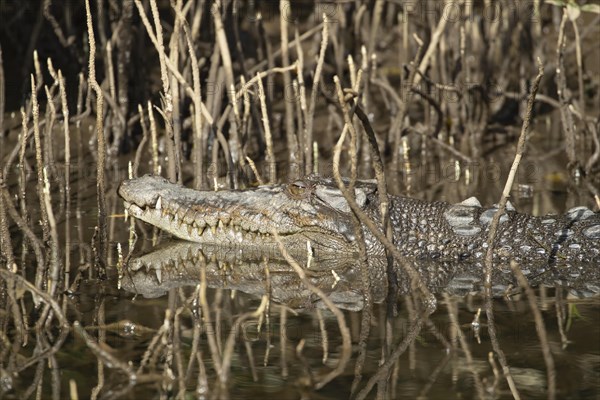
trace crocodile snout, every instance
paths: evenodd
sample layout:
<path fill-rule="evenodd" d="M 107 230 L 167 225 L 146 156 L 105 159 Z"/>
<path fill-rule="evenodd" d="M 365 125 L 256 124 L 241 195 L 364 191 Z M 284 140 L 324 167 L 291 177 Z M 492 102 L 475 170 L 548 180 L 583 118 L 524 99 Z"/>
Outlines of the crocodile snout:
<path fill-rule="evenodd" d="M 161 186 L 169 182 L 165 178 L 149 175 L 142 176 L 144 177 L 134 179 L 126 180 L 121 183 L 118 188 L 118 193 L 126 202 L 137 205 L 140 207 L 154 206 L 159 198 Z"/>

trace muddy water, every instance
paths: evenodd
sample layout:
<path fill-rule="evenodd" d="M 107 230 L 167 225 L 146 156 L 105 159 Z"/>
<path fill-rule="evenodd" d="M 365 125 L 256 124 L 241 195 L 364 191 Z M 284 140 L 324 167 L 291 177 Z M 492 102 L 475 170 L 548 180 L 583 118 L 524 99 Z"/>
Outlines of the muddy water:
<path fill-rule="evenodd" d="M 70 382 L 75 382 L 79 398 L 87 398 L 104 382 L 100 392 L 107 398 L 157 398 L 159 393 L 172 397 L 168 366 L 177 369 L 177 362 L 186 369 L 194 341 L 194 326 L 198 324 L 199 306 L 192 302 L 197 283 L 179 288 L 175 285 L 162 296 L 150 298 L 118 288 L 117 244 L 121 242 L 126 256 L 129 223 L 124 220 L 122 204 L 115 194 L 116 187 L 125 174 L 126 159 L 118 163 L 108 174 L 109 246 L 109 278 L 101 282 L 82 268 L 92 262 L 91 245 L 97 213 L 92 163 L 87 162 L 85 153 L 72 169 L 72 212 L 69 220 L 57 210 L 62 255 L 71 253 L 71 283 L 82 267 L 81 282 L 61 298 L 68 321 L 78 321 L 116 359 L 132 365 L 135 371 L 143 363 L 136 382 L 132 384 L 121 370 L 102 366 L 106 361 L 87 346 L 80 336 L 71 333 L 56 355 L 58 379 L 45 370 L 42 398 L 50 398 L 58 393 L 52 386 L 53 379 L 60 388 L 60 398 L 68 397 Z M 361 311 L 343 311 L 352 336 L 353 350 L 351 361 L 341 375 L 317 392 L 309 392 L 302 388 L 312 379 L 318 380 L 336 366 L 341 354 L 342 340 L 335 316 L 328 310 L 294 309 L 294 303 L 284 307 L 275 303 L 271 304 L 269 324 L 250 318 L 236 330 L 235 320 L 242 314 L 256 309 L 261 301 L 258 297 L 238 290 L 208 288 L 207 297 L 211 310 L 211 324 L 201 326 L 199 345 L 195 352 L 202 361 L 210 393 L 234 399 L 261 398 L 346 398 L 350 396 L 361 328 Z M 439 295 L 437 309 L 416 339 L 399 359 L 387 380 L 388 398 L 462 399 L 475 397 L 474 376 L 499 399 L 512 398 L 497 359 L 490 363 L 491 344 L 484 311 L 479 320 L 479 331 L 473 329 L 475 316 L 484 303 L 481 297 L 446 298 Z M 545 288 L 535 291 L 555 364 L 557 399 L 600 399 L 600 298 L 576 299 L 562 289 Z M 414 158 L 400 170 L 390 170 L 393 191 L 402 191 L 421 198 L 457 201 L 476 194 L 483 204 L 492 204 L 499 196 L 513 148 L 500 145 L 489 154 L 484 163 L 458 168 L 452 160 L 438 153 L 426 163 Z M 532 312 L 524 295 L 509 299 L 495 299 L 494 304 L 499 343 L 506 356 L 516 386 L 523 398 L 547 398 L 547 371 Z M 567 183 L 567 173 L 558 167 L 565 163 L 534 137 L 512 199 L 519 210 L 536 214 L 560 212 L 576 204 L 593 205 Z M 359 391 L 376 374 L 385 342 L 385 307 L 375 306 Z M 214 369 L 208 337 L 212 334 L 221 353 L 232 331 L 235 337 L 230 376 L 222 389 L 217 390 L 219 378 Z M 416 314 L 412 299 L 406 298 L 399 303 L 398 315 L 389 320 L 392 350 L 408 336 Z M 27 390 L 35 376 L 35 368 L 29 368 L 10 380 L 10 389 L 3 394 L 3 398 L 16 398 Z M 149 251 L 156 242 L 165 241 L 167 237 L 147 226 L 138 225 L 137 255 Z M 187 301 L 188 305 L 180 310 L 175 344 L 172 334 L 160 336 L 167 310 L 173 310 Z M 198 363 L 194 362 L 187 385 L 187 397 L 194 397 L 199 375 Z M 472 358 L 470 362 L 458 343 L 460 334 L 464 336 Z M 64 242 L 67 226 L 70 231 L 71 243 Z M 327 338 L 327 352 L 323 347 L 323 336 Z M 304 345 L 300 354 L 296 351 L 300 342 Z M 456 316 L 459 325 L 453 324 L 451 315 Z M 321 162 L 325 174 L 328 164 Z M 324 336 L 320 323 L 327 328 Z"/>

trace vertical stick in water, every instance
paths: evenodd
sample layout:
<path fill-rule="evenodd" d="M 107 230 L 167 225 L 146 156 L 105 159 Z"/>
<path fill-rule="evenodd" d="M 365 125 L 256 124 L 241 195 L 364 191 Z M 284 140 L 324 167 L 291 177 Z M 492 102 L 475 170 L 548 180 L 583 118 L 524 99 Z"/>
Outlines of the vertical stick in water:
<path fill-rule="evenodd" d="M 96 79 L 95 68 L 95 54 L 96 48 L 90 8 L 89 0 L 86 0 L 86 9 L 88 33 L 89 45 L 89 82 L 96 95 L 96 124 L 97 146 L 97 184 L 98 226 L 97 251 L 95 263 L 99 273 L 99 278 L 105 278 L 106 274 L 106 267 L 105 263 L 107 254 L 106 239 L 107 230 L 106 215 L 105 182 L 105 178 L 104 174 L 106 151 L 103 123 L 103 96 L 102 91 Z"/>
<path fill-rule="evenodd" d="M 292 89 L 291 73 L 286 70 L 283 74 L 284 82 L 284 97 L 285 109 L 286 135 L 289 157 L 289 179 L 296 179 L 298 174 L 298 168 L 301 161 L 298 152 L 298 144 L 294 122 L 294 112 L 293 103 L 285 97 L 288 96 L 286 92 Z M 290 65 L 289 54 L 288 27 L 288 18 L 292 17 L 291 5 L 289 0 L 280 0 L 280 16 L 282 59 L 282 66 L 285 68 Z"/>
<path fill-rule="evenodd" d="M 58 74 L 59 91 L 61 99 L 61 103 L 63 118 L 63 124 L 65 147 L 64 163 L 65 191 L 65 244 L 65 276 L 64 287 L 69 288 L 70 260 L 70 248 L 71 242 L 70 223 L 71 213 L 70 190 L 70 145 L 69 114 L 64 77 L 59 69 Z"/>

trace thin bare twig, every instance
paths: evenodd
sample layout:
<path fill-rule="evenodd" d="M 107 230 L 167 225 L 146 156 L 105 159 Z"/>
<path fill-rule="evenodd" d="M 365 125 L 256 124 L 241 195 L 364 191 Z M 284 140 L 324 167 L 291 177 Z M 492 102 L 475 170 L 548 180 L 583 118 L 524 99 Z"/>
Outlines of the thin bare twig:
<path fill-rule="evenodd" d="M 488 320 L 488 329 L 494 350 L 498 357 L 504 373 L 514 398 L 516 399 L 520 398 L 519 394 L 513 379 L 503 351 L 499 346 L 495 327 L 491 296 L 492 283 L 491 281 L 493 265 L 494 246 L 499 224 L 500 218 L 504 213 L 508 199 L 518 168 L 519 164 L 524 152 L 535 98 L 543 73 L 543 66 L 538 59 L 538 74 L 533 83 L 531 88 L 521 132 L 517 146 L 516 154 L 499 203 L 498 209 L 494 215 L 490 227 L 487 242 L 488 248 L 485 261 L 485 283 L 486 313 Z"/>
<path fill-rule="evenodd" d="M 546 366 L 548 386 L 548 400 L 554 400 L 556 397 L 556 371 L 553 357 L 551 351 L 549 339 L 545 328 L 542 314 L 537 305 L 537 299 L 534 292 L 520 268 L 518 264 L 513 259 L 510 264 L 512 271 L 520 285 L 526 292 L 530 308 L 533 314 L 536 327 L 537 334 L 540 341 L 540 345 Z"/>
<path fill-rule="evenodd" d="M 86 19 L 87 23 L 89 47 L 88 78 L 89 84 L 96 94 L 96 127 L 97 149 L 97 169 L 96 167 L 97 179 L 96 185 L 97 191 L 98 219 L 98 248 L 96 256 L 96 265 L 100 278 L 106 278 L 107 240 L 106 187 L 105 180 L 106 144 L 104 135 L 103 116 L 103 103 L 104 97 L 103 92 L 96 79 L 95 60 L 96 47 L 91 13 L 90 9 L 89 0 L 86 0 Z"/>
<path fill-rule="evenodd" d="M 319 297 L 336 317 L 342 338 L 342 351 L 336 368 L 326 375 L 314 385 L 315 389 L 321 389 L 328 383 L 341 374 L 344 370 L 351 356 L 351 339 L 350 332 L 345 321 L 344 315 L 328 296 L 322 290 L 311 283 L 307 276 L 305 271 L 288 252 L 279 235 L 275 229 L 271 232 L 277 243 L 280 251 L 282 255 L 298 275 L 305 286 Z"/>

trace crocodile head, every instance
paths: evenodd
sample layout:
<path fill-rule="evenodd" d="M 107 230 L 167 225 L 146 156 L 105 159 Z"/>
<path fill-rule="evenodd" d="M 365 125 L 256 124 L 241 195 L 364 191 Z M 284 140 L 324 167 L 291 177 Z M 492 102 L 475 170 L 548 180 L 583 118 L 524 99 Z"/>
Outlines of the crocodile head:
<path fill-rule="evenodd" d="M 174 184 L 161 177 L 147 175 L 143 177 L 124 181 L 117 192 L 125 201 L 125 206 L 130 215 L 156 226 L 182 239 L 199 243 L 224 245 L 237 248 L 278 249 L 272 233 L 276 231 L 288 249 L 296 254 L 306 253 L 309 245 L 316 257 L 322 253 L 341 252 L 347 255 L 356 252 L 355 238 L 351 211 L 348 204 L 341 193 L 330 180 L 313 177 L 287 184 L 263 186 L 248 190 L 198 191 Z M 362 206 L 366 204 L 368 191 L 366 186 L 355 190 L 357 203 Z"/>

